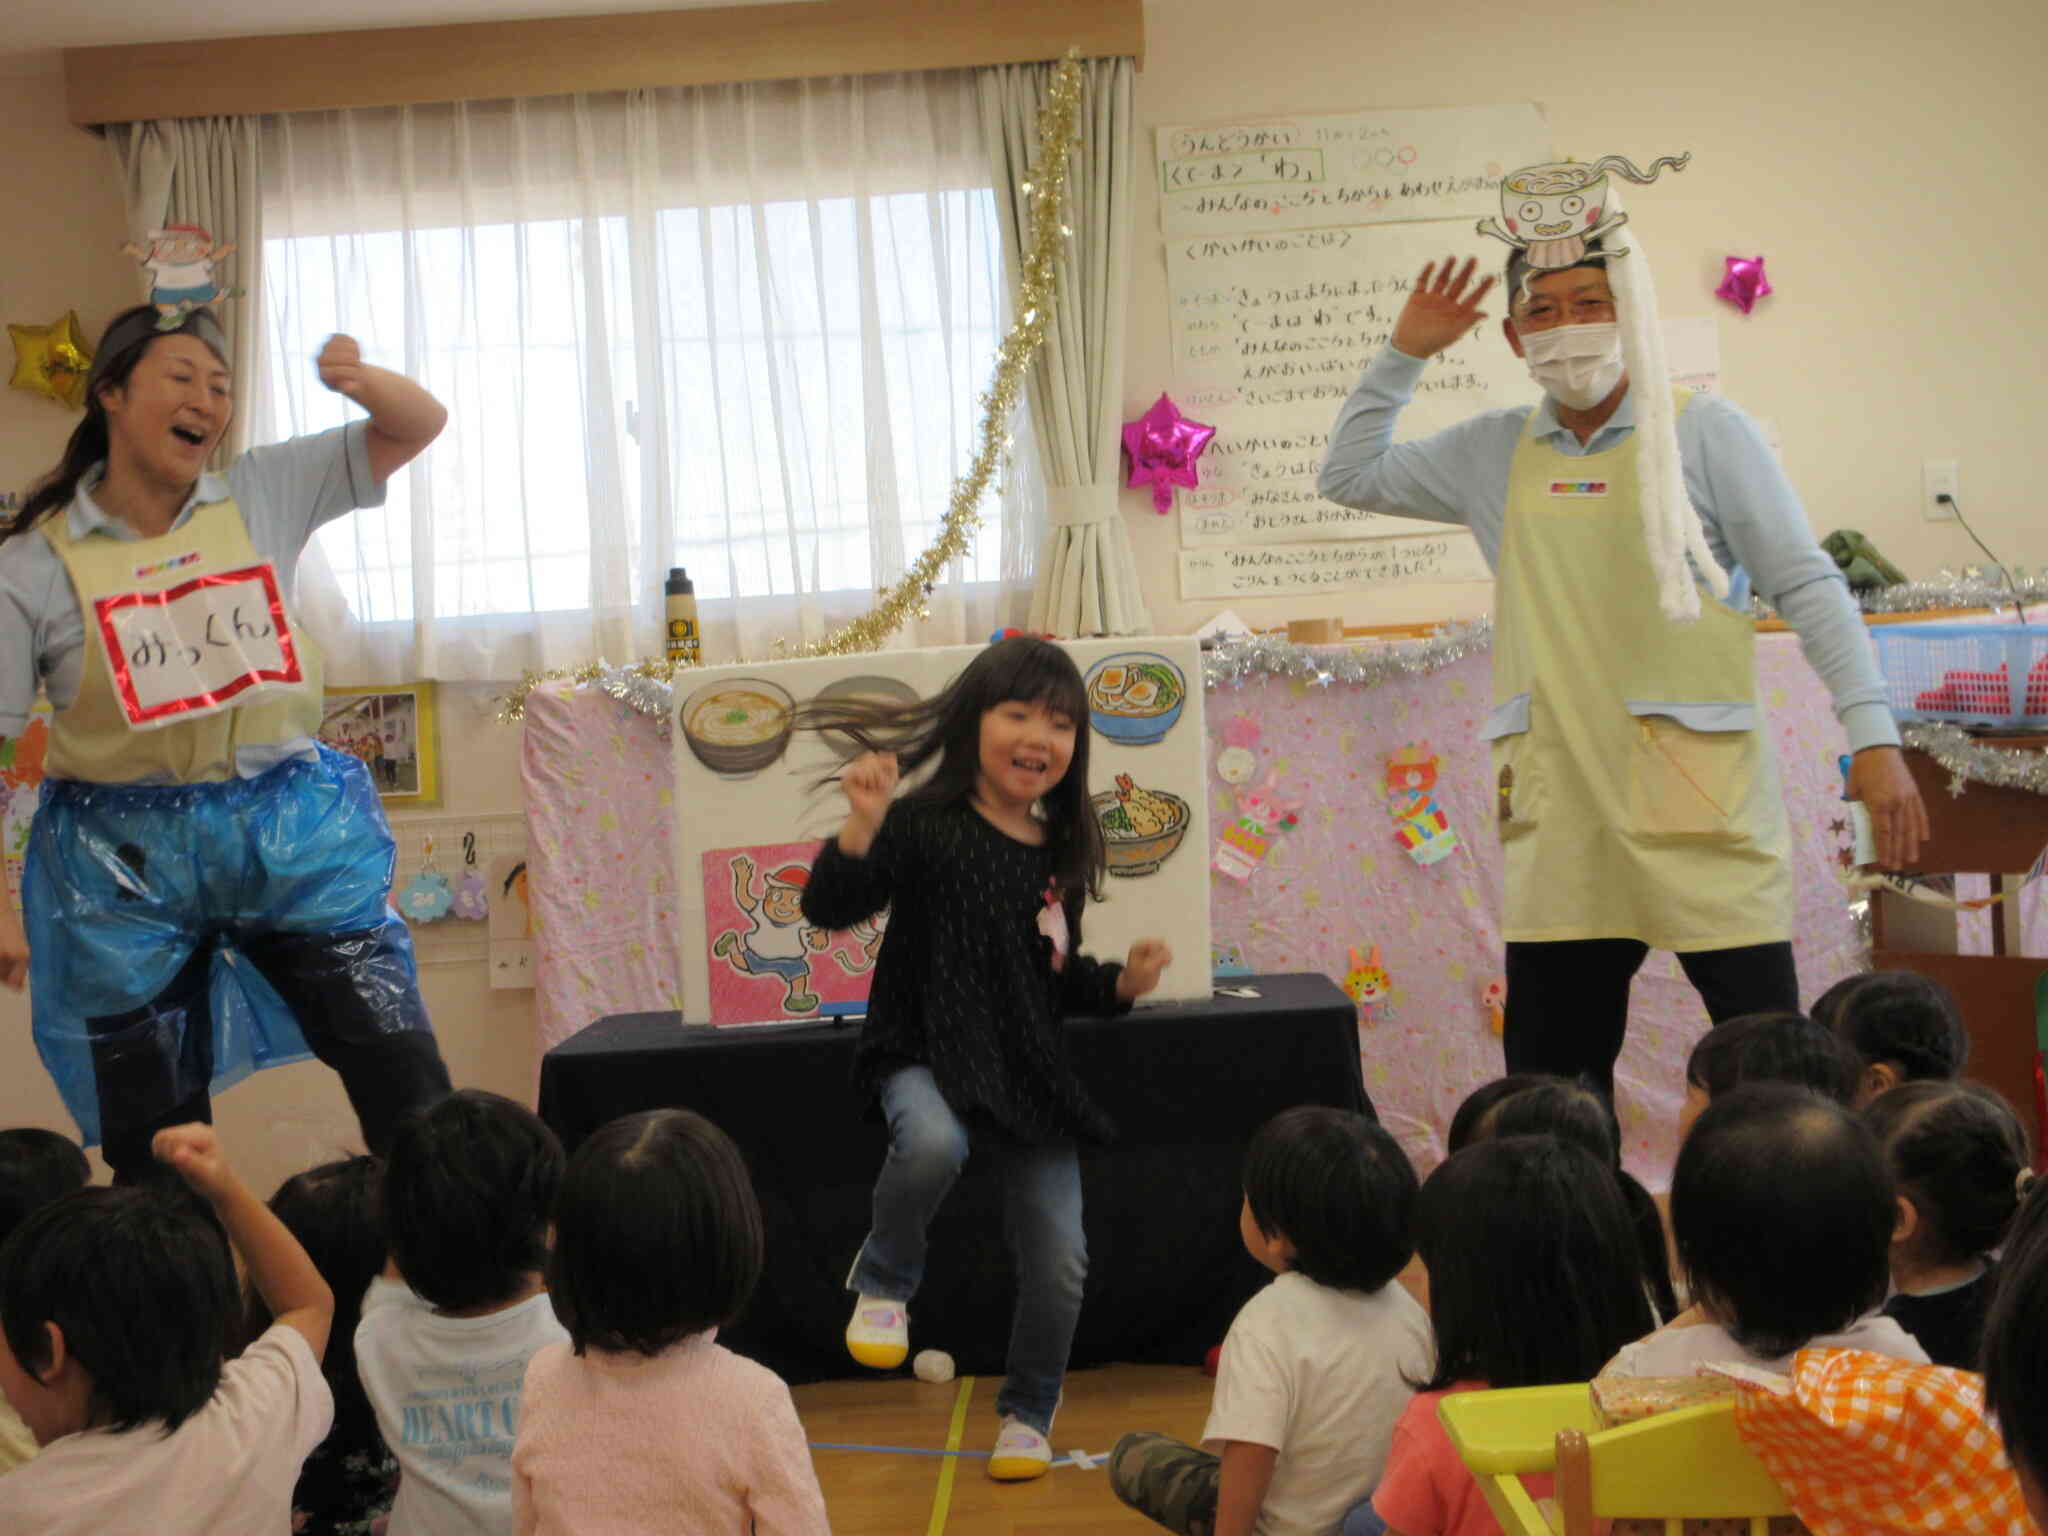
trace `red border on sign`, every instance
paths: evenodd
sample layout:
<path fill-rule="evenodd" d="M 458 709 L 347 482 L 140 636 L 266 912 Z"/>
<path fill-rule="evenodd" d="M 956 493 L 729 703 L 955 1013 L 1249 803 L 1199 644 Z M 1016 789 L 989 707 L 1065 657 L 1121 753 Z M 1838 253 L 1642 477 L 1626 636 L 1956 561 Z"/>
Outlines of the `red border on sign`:
<path fill-rule="evenodd" d="M 268 562 L 236 570 L 202 575 L 156 593 L 131 593 L 96 600 L 94 606 L 111 675 L 128 718 L 138 723 L 160 720 L 201 709 L 210 709 L 261 682 L 303 683 L 304 679 L 273 567 Z M 242 583 L 253 578 L 261 583 L 285 664 L 281 669 L 243 672 L 206 696 L 183 698 L 147 708 L 142 706 L 114 629 L 113 618 L 121 610 L 144 605 L 162 607 L 202 587 Z"/>

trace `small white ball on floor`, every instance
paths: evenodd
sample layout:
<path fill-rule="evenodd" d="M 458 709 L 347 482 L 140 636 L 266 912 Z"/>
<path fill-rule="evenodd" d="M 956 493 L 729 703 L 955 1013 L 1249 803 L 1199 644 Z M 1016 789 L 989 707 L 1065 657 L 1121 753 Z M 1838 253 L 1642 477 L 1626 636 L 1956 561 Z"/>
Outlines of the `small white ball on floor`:
<path fill-rule="evenodd" d="M 921 1381 L 937 1384 L 953 1380 L 955 1373 L 955 1363 L 952 1357 L 944 1351 L 928 1349 L 918 1352 L 913 1361 L 913 1374 Z"/>

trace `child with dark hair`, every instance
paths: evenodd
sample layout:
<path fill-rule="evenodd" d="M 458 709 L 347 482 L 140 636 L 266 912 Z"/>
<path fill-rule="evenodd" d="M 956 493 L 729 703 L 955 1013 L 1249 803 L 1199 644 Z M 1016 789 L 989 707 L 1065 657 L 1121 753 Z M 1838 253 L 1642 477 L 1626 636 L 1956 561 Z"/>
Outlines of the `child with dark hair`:
<path fill-rule="evenodd" d="M 1715 1026 L 1696 1043 L 1686 1065 L 1686 1096 L 1680 1112 L 1679 1127 L 1682 1141 L 1709 1103 L 1743 1083 L 1781 1083 L 1804 1087 L 1847 1106 L 1854 1095 L 1856 1064 L 1852 1055 L 1832 1031 L 1796 1011 L 1747 1014 Z"/>
<path fill-rule="evenodd" d="M 46 1204 L 90 1182 L 90 1169 L 81 1147 L 60 1133 L 40 1128 L 19 1128 L 0 1131 L 0 1245 L 25 1219 Z M 0 1475 L 34 1457 L 38 1448 L 34 1437 L 4 1396 L 0 1394 Z"/>
<path fill-rule="evenodd" d="M 1239 1310 L 1222 1347 L 1213 1402 L 1200 1450 L 1156 1432 L 1126 1434 L 1110 1455 L 1110 1486 L 1121 1500 L 1170 1530 L 1230 1536 L 1326 1536 L 1381 1477 L 1393 1427 L 1431 1357 L 1428 1318 L 1395 1278 L 1412 1253 L 1410 1224 L 1418 1187 L 1400 1145 L 1377 1123 L 1357 1113 L 1309 1105 L 1281 1112 L 1257 1132 L 1246 1157 L 1240 1231 L 1248 1252 L 1277 1277 Z"/>
<path fill-rule="evenodd" d="M 1714 1098 L 1683 1142 L 1673 1177 L 1671 1212 L 1680 1264 L 1695 1304 L 1692 1311 L 1617 1353 L 1600 1374 L 1627 1376 L 1691 1375 L 1702 1364 L 1737 1361 L 1784 1371 L 1796 1351 L 1809 1346 L 1860 1350 L 1924 1364 L 1928 1356 L 1897 1322 L 1877 1312 L 1886 1297 L 1893 1212 L 1891 1181 L 1874 1135 L 1841 1104 L 1789 1083 L 1749 1083 Z"/>
<path fill-rule="evenodd" d="M 1977 1083 L 1922 1080 L 1895 1087 L 1868 1105 L 1861 1114 L 1881 1145 L 1894 1184 L 1897 1214 L 1890 1254 L 1891 1296 L 1883 1309 L 1920 1343 L 1935 1364 L 1976 1371 L 1984 1314 L 1994 1282 L 1997 1250 L 2031 1178 L 2025 1135 L 2013 1110 L 1994 1090 Z"/>
<path fill-rule="evenodd" d="M 1652 1195 L 1621 1164 L 1621 1130 L 1610 1099 L 1583 1078 L 1575 1083 L 1558 1078 L 1542 1078 L 1500 1101 L 1481 1123 L 1483 1137 L 1550 1134 L 1588 1151 L 1612 1170 L 1629 1210 L 1652 1306 L 1659 1321 L 1674 1317 L 1679 1310 L 1671 1278 L 1664 1220 Z"/>
<path fill-rule="evenodd" d="M 994 1403 L 1000 1423 L 987 1473 L 1000 1481 L 1038 1478 L 1050 1467 L 1050 1432 L 1081 1307 L 1087 1265 L 1078 1143 L 1107 1141 L 1114 1129 L 1075 1073 L 1067 1052 L 1065 1017 L 1122 1013 L 1155 987 L 1172 954 L 1161 939 L 1138 939 L 1122 963 L 1095 960 L 1081 949 L 1085 906 L 1100 897 L 1107 864 L 1103 832 L 1089 801 L 1089 708 L 1082 673 L 1062 646 L 1031 636 L 1009 636 L 987 647 L 932 698 L 904 704 L 857 699 L 812 701 L 796 722 L 862 751 L 838 777 L 850 814 L 819 850 L 800 908 L 817 928 L 844 929 L 889 909 L 856 1057 L 856 1076 L 888 1125 L 889 1147 L 874 1190 L 872 1225 L 847 1278 L 855 1299 L 845 1338 L 859 1364 L 891 1370 L 909 1353 L 909 1304 L 923 1280 L 928 1227 L 974 1146 L 1000 1159 L 1010 1217 L 1006 1227 L 1018 1283 L 1005 1382 Z M 931 771 L 898 799 L 897 786 L 928 767 Z"/>
<path fill-rule="evenodd" d="M 272 1197 L 269 1207 L 303 1247 L 335 1297 L 335 1313 L 322 1368 L 335 1402 L 334 1428 L 307 1459 L 293 1496 L 293 1536 L 367 1536 L 373 1523 L 390 1511 L 398 1482 L 398 1466 L 382 1436 L 359 1377 L 354 1340 L 366 1292 L 387 1261 L 377 1205 L 382 1166 L 374 1156 L 359 1156 L 318 1165 L 287 1180 Z M 248 1297 L 249 1336 L 256 1337 L 271 1323 L 270 1308 L 259 1293 Z"/>
<path fill-rule="evenodd" d="M 550 1304 L 544 1281 L 551 1211 L 565 1160 L 556 1135 L 528 1109 L 496 1094 L 464 1089 L 400 1123 L 391 1141 L 380 1188 L 380 1214 L 392 1266 L 369 1286 L 355 1340 L 358 1370 L 381 1432 L 403 1470 L 388 1536 L 510 1532 L 513 1527 L 510 1466 L 525 1368 L 538 1349 L 567 1337 Z"/>
<path fill-rule="evenodd" d="M 1539 1084 L 1566 1081 L 1552 1074 L 1536 1072 L 1510 1073 L 1482 1084 L 1472 1090 L 1461 1102 L 1454 1114 L 1446 1134 L 1446 1156 L 1453 1155 L 1482 1138 L 1493 1114 L 1503 1102 L 1526 1089 Z"/>
<path fill-rule="evenodd" d="M 1859 1109 L 1902 1082 L 1956 1079 L 1969 1058 L 1969 1038 L 1952 993 L 1938 981 L 1908 970 L 1855 974 L 1835 984 L 1813 1004 L 1813 1020 L 1834 1032 L 1854 1055 L 1857 1079 L 1853 1103 Z"/>
<path fill-rule="evenodd" d="M 596 1131 L 571 1158 L 560 1189 L 548 1278 L 553 1306 L 569 1337 L 536 1353 L 528 1370 L 512 1467 L 515 1529 L 523 1535 L 602 1531 L 611 1536 L 682 1531 L 825 1533 L 830 1528 L 806 1440 L 787 1386 L 770 1371 L 716 1343 L 716 1332 L 743 1312 L 764 1262 L 762 1220 L 747 1168 L 736 1145 L 713 1123 L 688 1110 L 666 1109 L 625 1116 Z"/>
<path fill-rule="evenodd" d="M 84 1536 L 146 1528 L 155 1536 L 270 1536 L 290 1529 L 290 1493 L 301 1464 L 332 1423 L 332 1399 L 319 1367 L 333 1312 L 333 1296 L 302 1248 L 230 1168 L 210 1126 L 195 1124 L 160 1129 L 151 1148 L 208 1207 L 159 1184 L 78 1190 L 36 1211 L 0 1246 L 0 1386 L 44 1448 L 35 1459 L 0 1478 L 0 1530 L 48 1536 Z M 240 1307 L 233 1263 L 223 1229 L 277 1320 L 234 1360 L 225 1358 Z"/>
<path fill-rule="evenodd" d="M 1653 1326 L 1632 1224 L 1618 1185 L 1603 1160 L 1552 1136 L 1514 1136 L 1475 1142 L 1440 1165 L 1421 1188 L 1416 1223 L 1418 1245 L 1430 1275 L 1436 1363 L 1396 1425 L 1384 1478 L 1373 1496 L 1372 1509 L 1390 1536 L 1496 1536 L 1498 1525 L 1438 1418 L 1438 1403 L 1445 1393 L 1585 1381 L 1618 1346 Z M 1528 1479 L 1533 1498 L 1549 1496 L 1549 1477 Z"/>
<path fill-rule="evenodd" d="M 1981 1349 L 1985 1412 L 1996 1421 L 2036 1530 L 2048 1532 L 2048 1180 L 2032 1180 L 2009 1230 L 1985 1319 Z"/>

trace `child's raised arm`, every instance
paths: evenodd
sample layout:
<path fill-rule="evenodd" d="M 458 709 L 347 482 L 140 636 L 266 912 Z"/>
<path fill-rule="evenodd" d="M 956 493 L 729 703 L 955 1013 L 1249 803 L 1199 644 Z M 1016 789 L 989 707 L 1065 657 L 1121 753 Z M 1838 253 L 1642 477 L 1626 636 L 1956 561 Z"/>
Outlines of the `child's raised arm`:
<path fill-rule="evenodd" d="M 868 752 L 848 764 L 839 781 L 849 803 L 849 815 L 834 838 L 825 844 L 801 896 L 801 911 L 808 922 L 821 929 L 839 930 L 880 911 L 892 901 L 896 859 L 890 833 L 883 832 L 899 778 L 895 754 Z"/>
<path fill-rule="evenodd" d="M 249 1190 L 228 1163 L 211 1126 L 191 1122 L 157 1131 L 151 1148 L 156 1158 L 174 1169 L 192 1189 L 211 1204 L 275 1320 L 300 1331 L 317 1359 L 323 1356 L 332 1321 L 334 1302 L 332 1292 L 302 1247 L 280 1220 Z"/>

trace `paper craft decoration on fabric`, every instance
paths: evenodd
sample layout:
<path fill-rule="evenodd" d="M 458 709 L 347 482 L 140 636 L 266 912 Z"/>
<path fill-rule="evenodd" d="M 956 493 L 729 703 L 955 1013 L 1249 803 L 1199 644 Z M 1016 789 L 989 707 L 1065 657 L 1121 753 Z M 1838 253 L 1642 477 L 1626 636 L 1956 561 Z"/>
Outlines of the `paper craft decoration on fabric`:
<path fill-rule="evenodd" d="M 1383 965 L 1380 947 L 1375 944 L 1370 947 L 1369 955 L 1362 960 L 1355 946 L 1348 949 L 1349 968 L 1342 982 L 1343 989 L 1357 1006 L 1360 1025 L 1374 1026 L 1388 1016 L 1392 988 L 1391 977 Z"/>
<path fill-rule="evenodd" d="M 75 409 L 82 408 L 93 356 L 81 331 L 75 310 L 46 325 L 7 325 L 16 358 L 10 382 L 13 387 L 39 394 Z"/>
<path fill-rule="evenodd" d="M 1102 829 L 1106 845 L 1108 872 L 1113 876 L 1134 877 L 1153 874 L 1181 845 L 1192 819 L 1188 801 L 1166 790 L 1140 787 L 1128 773 L 1115 775 L 1115 789 L 1092 795 L 1090 802 Z"/>
<path fill-rule="evenodd" d="M 1389 812 L 1396 824 L 1395 840 L 1419 866 L 1432 865 L 1459 849 L 1459 838 L 1435 798 L 1441 759 L 1425 743 L 1408 743 L 1389 756 L 1385 776 Z"/>
<path fill-rule="evenodd" d="M 1132 462 L 1126 488 L 1150 487 L 1155 511 L 1163 516 L 1173 506 L 1173 486 L 1195 488 L 1200 484 L 1196 461 L 1214 436 L 1215 427 L 1186 418 L 1164 392 L 1143 416 L 1123 425 L 1122 443 Z"/>
<path fill-rule="evenodd" d="M 1217 755 L 1215 765 L 1218 776 L 1226 783 L 1235 786 L 1250 782 L 1256 773 L 1256 759 L 1253 752 L 1261 733 L 1261 726 L 1249 716 L 1239 715 L 1226 724 L 1222 732 L 1224 747 Z"/>
<path fill-rule="evenodd" d="M 1716 290 L 1716 296 L 1736 306 L 1746 315 L 1751 313 L 1757 301 L 1774 292 L 1765 273 L 1765 257 L 1759 255 L 1752 258 L 1730 256 L 1725 259 L 1725 276 Z"/>
<path fill-rule="evenodd" d="M 825 1016 L 856 1016 L 865 1012 L 871 974 L 887 929 L 883 914 L 839 934 L 815 927 L 804 919 L 800 904 L 818 844 L 801 842 L 708 851 L 703 857 L 703 888 L 709 940 L 711 1024 L 724 1025 Z"/>
<path fill-rule="evenodd" d="M 121 249 L 152 277 L 148 302 L 159 310 L 158 329 L 175 331 L 192 311 L 225 298 L 241 296 L 242 290 L 221 288 L 214 280 L 212 266 L 237 250 L 233 241 L 216 245 L 206 228 L 189 224 L 174 224 L 150 232 L 147 244 L 128 242 Z"/>
<path fill-rule="evenodd" d="M 1699 517 L 1685 491 L 1677 439 L 1675 401 L 1663 384 L 1670 376 L 1651 266 L 1634 231 L 1626 248 L 1592 244 L 1619 228 L 1626 218 L 1619 185 L 1609 180 L 1610 171 L 1638 184 L 1650 184 L 1666 166 L 1683 169 L 1691 154 L 1656 159 L 1645 172 L 1623 156 L 1609 156 L 1588 164 L 1557 162 L 1520 168 L 1502 182 L 1504 229 L 1490 219 L 1479 221 L 1478 230 L 1524 250 L 1530 264 L 1523 288 L 1541 272 L 1567 269 L 1588 260 L 1603 262 L 1613 291 L 1624 369 L 1639 387 L 1634 394 L 1643 529 L 1663 615 L 1674 622 L 1698 619 L 1700 612 L 1699 582 L 1703 580 L 1716 600 L 1728 595 L 1728 578 L 1707 545 Z"/>
<path fill-rule="evenodd" d="M 1506 983 L 1504 978 L 1496 977 L 1488 982 L 1482 994 L 1482 1006 L 1486 1013 L 1490 1032 L 1496 1037 L 1504 1036 L 1504 1015 L 1506 995 Z"/>
<path fill-rule="evenodd" d="M 1258 785 L 1236 791 L 1238 819 L 1221 833 L 1211 867 L 1240 882 L 1247 881 L 1264 862 L 1274 837 L 1297 826 L 1304 801 L 1281 797 L 1277 792 L 1279 769 L 1270 769 Z"/>

